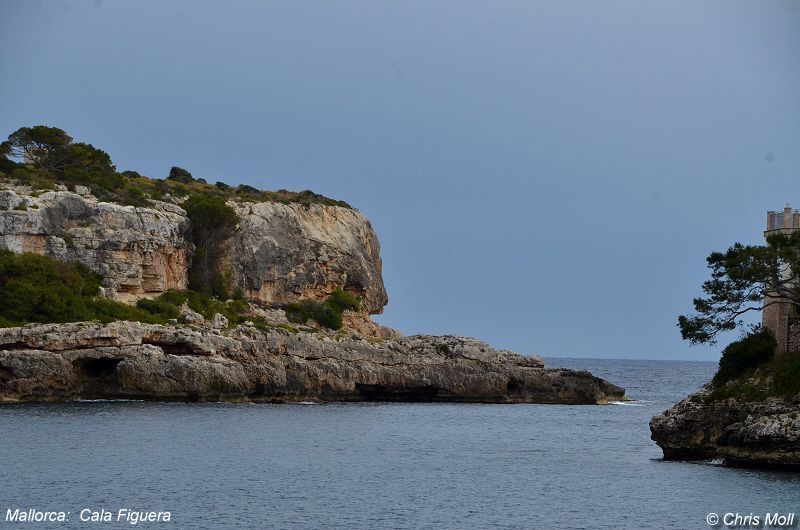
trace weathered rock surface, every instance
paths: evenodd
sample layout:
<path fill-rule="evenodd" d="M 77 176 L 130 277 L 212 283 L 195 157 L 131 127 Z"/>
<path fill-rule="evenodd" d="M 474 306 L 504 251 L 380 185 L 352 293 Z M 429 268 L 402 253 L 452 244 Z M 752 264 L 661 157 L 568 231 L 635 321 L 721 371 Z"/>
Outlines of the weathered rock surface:
<path fill-rule="evenodd" d="M 662 448 L 666 460 L 698 460 L 721 459 L 728 465 L 800 468 L 800 405 L 776 398 L 768 398 L 762 401 L 740 401 L 732 398 L 720 401 L 708 400 L 710 386 L 683 400 L 661 415 L 652 418 L 650 425 L 652 439 Z"/>
<path fill-rule="evenodd" d="M 108 297 L 128 302 L 144 297 L 153 297 L 169 289 L 187 289 L 188 271 L 194 250 L 190 237 L 191 224 L 182 208 L 174 203 L 154 201 L 152 207 L 136 207 L 100 202 L 84 186 L 77 186 L 75 193 L 64 191 L 47 192 L 35 197 L 27 187 L 4 183 L 6 190 L 0 191 L 0 248 L 47 255 L 56 259 L 79 261 L 100 274 Z M 250 300 L 267 307 L 280 306 L 305 298 L 325 299 L 335 288 L 343 288 L 361 297 L 365 313 L 380 313 L 388 301 L 381 274 L 380 245 L 370 223 L 359 211 L 338 206 L 270 203 L 230 202 L 240 217 L 239 229 L 227 243 L 227 267 L 235 285 L 242 288 Z"/>
<path fill-rule="evenodd" d="M 225 266 L 233 280 L 258 307 L 251 307 L 252 314 L 273 326 L 264 332 L 251 324 L 230 329 L 228 320 L 219 313 L 209 322 L 187 306 L 169 326 L 130 322 L 46 324 L 0 329 L 0 401 L 55 401 L 85 398 L 133 398 L 170 400 L 343 401 L 369 401 L 376 400 L 594 404 L 622 398 L 624 390 L 584 371 L 545 368 L 541 359 L 497 350 L 477 340 L 459 337 L 403 336 L 399 331 L 376 325 L 366 313 L 380 313 L 388 301 L 381 274 L 380 246 L 370 223 L 359 211 L 339 206 L 312 204 L 253 203 L 230 201 L 239 216 L 239 228 L 227 242 Z M 190 221 L 178 204 L 156 201 L 146 208 L 99 202 L 86 187 L 35 194 L 26 187 L 3 181 L 0 193 L 0 248 L 46 255 L 57 259 L 79 261 L 102 275 L 106 296 L 128 302 L 174 289 L 186 289 L 193 250 Z M 343 314 L 345 330 L 335 333 L 300 331 L 288 323 L 280 306 L 305 298 L 324 299 L 336 288 L 342 288 L 361 297 L 364 311 Z"/>
<path fill-rule="evenodd" d="M 131 322 L 116 322 L 104 325 L 97 323 L 46 324 L 0 329 L 0 401 L 56 401 L 83 398 L 133 398 L 171 400 L 338 401 L 432 401 L 593 404 L 622 398 L 625 390 L 584 371 L 544 368 L 542 359 L 494 349 L 479 341 L 460 337 L 418 336 L 381 341 L 367 341 L 354 336 L 338 338 L 308 333 L 290 333 L 281 329 L 262 331 L 246 326 L 224 331 L 203 327 L 154 325 Z"/>
<path fill-rule="evenodd" d="M 124 301 L 134 301 L 142 297 L 156 296 L 168 289 L 187 289 L 187 273 L 192 247 L 189 238 L 190 223 L 181 208 L 173 204 L 156 202 L 151 209 L 100 202 L 93 198 L 66 191 L 46 192 L 37 197 L 7 190 L 0 192 L 0 247 L 20 253 L 28 252 L 46 255 L 61 260 L 79 261 L 100 274 L 109 297 Z"/>
<path fill-rule="evenodd" d="M 370 223 L 359 211 L 337 206 L 242 202 L 232 203 L 240 219 L 240 228 L 230 242 L 229 264 L 235 283 L 244 289 L 249 299 L 267 306 L 281 305 L 304 298 L 325 299 L 336 287 L 342 287 L 360 296 L 368 313 L 380 313 L 388 300 L 382 279 L 379 241 Z"/>

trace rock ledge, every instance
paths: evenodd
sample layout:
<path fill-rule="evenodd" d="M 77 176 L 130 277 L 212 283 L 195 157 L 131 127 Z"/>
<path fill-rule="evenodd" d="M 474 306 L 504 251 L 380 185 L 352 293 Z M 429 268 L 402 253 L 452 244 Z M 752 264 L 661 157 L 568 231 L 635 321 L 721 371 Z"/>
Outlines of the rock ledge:
<path fill-rule="evenodd" d="M 662 414 L 654 417 L 650 421 L 651 437 L 662 449 L 666 460 L 702 460 L 721 459 L 725 465 L 751 467 L 773 467 L 791 469 L 800 469 L 800 405 L 776 398 L 768 398 L 762 401 L 740 401 L 733 398 L 721 401 L 709 401 L 710 385 L 686 398 Z"/>
<path fill-rule="evenodd" d="M 42 324 L 0 329 L 0 402 L 61 401 L 79 399 L 131 399 L 214 401 L 435 401 L 510 403 L 598 404 L 622 398 L 625 390 L 585 371 L 545 368 L 541 358 L 495 349 L 475 339 L 449 336 L 418 336 L 369 341 L 356 336 L 334 337 L 313 333 L 293 333 L 279 328 L 263 331 L 245 325 L 228 331 L 187 325 L 157 325 L 132 322 L 86 323 Z"/>

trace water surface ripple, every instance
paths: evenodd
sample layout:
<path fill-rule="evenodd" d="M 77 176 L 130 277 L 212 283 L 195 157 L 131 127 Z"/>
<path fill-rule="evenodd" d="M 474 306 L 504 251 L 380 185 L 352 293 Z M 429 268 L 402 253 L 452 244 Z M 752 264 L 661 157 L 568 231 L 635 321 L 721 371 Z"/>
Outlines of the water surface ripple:
<path fill-rule="evenodd" d="M 706 513 L 800 511 L 800 474 L 730 469 L 712 465 L 662 462 L 660 450 L 649 439 L 648 419 L 708 380 L 714 371 L 714 363 L 688 362 L 548 359 L 548 365 L 584 368 L 625 387 L 638 402 L 630 405 L 584 406 L 429 404 L 305 404 L 281 405 L 114 402 L 8 405 L 0 407 L 0 527 L 7 508 L 71 511 L 69 527 L 80 526 L 76 514 L 82 509 L 170 510 L 173 525 L 136 525 L 141 527 L 216 528 L 524 528 L 556 526 L 570 528 L 706 528 Z"/>

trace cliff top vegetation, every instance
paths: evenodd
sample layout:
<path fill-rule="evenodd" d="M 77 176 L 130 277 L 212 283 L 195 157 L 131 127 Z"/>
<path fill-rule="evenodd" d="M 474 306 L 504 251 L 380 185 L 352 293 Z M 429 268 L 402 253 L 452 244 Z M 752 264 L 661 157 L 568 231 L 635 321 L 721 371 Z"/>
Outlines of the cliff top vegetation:
<path fill-rule="evenodd" d="M 741 338 L 728 344 L 722 351 L 719 368 L 711 384 L 710 400 L 734 398 L 752 401 L 775 397 L 793 399 L 800 394 L 800 358 L 795 354 L 776 354 L 777 342 L 771 330 L 760 325 L 748 325 L 744 317 L 749 313 L 757 313 L 773 305 L 788 304 L 795 315 L 800 305 L 800 248 L 800 231 L 788 235 L 780 233 L 769 235 L 765 244 L 759 245 L 734 244 L 724 252 L 712 252 L 706 260 L 712 276 L 701 285 L 704 296 L 693 299 L 695 314 L 678 316 L 678 324 L 683 338 L 693 344 L 714 344 L 721 333 L 738 329 L 743 331 Z"/>
<path fill-rule="evenodd" d="M 73 190 L 76 185 L 87 186 L 99 200 L 135 206 L 148 206 L 150 200 L 168 200 L 172 198 L 180 202 L 186 197 L 197 194 L 207 194 L 217 196 L 227 200 L 328 205 L 352 208 L 347 202 L 331 199 L 308 190 L 295 192 L 285 190 L 269 191 L 261 190 L 245 184 L 234 186 L 221 182 L 210 184 L 206 179 L 193 177 L 188 170 L 178 167 L 172 167 L 168 175 L 162 179 L 142 175 L 135 171 L 129 170 L 119 172 L 106 152 L 88 143 L 76 142 L 62 129 L 40 125 L 30 127 L 23 127 L 9 135 L 8 139 L 0 144 L 0 178 L 10 179 L 31 187 L 35 190 L 53 190 L 59 183 Z"/>

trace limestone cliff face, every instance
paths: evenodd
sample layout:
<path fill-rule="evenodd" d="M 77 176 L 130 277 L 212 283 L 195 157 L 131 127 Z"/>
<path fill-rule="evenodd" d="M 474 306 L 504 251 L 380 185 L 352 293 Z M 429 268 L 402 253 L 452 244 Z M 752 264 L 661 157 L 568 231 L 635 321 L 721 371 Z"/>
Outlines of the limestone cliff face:
<path fill-rule="evenodd" d="M 472 338 L 419 336 L 371 342 L 355 336 L 337 337 L 306 333 L 291 333 L 280 328 L 262 332 L 248 325 L 225 331 L 202 326 L 166 326 L 128 322 L 116 322 L 105 325 L 94 323 L 46 324 L 0 329 L 0 401 L 55 401 L 89 398 L 119 399 L 296 401 L 305 400 L 342 401 L 453 401 L 470 402 L 596 404 L 622 398 L 625 390 L 584 371 L 544 368 L 543 360 L 493 348 Z"/>
<path fill-rule="evenodd" d="M 226 241 L 226 267 L 235 283 L 256 303 L 250 310 L 260 318 L 261 331 L 249 322 L 228 330 L 226 319 L 217 313 L 210 323 L 187 307 L 182 310 L 183 325 L 158 325 L 133 322 L 45 324 L 0 329 L 0 401 L 55 401 L 85 398 L 132 398 L 174 400 L 333 401 L 438 401 L 592 404 L 623 398 L 624 390 L 585 371 L 545 368 L 541 359 L 492 348 L 483 342 L 463 337 L 401 336 L 399 332 L 373 324 L 363 313 L 344 312 L 345 329 L 335 332 L 289 326 L 281 309 L 268 309 L 305 298 L 325 299 L 338 286 L 363 298 L 364 312 L 380 313 L 388 298 L 382 281 L 379 242 L 368 220 L 358 212 L 341 206 L 230 202 L 239 217 L 238 230 Z M 109 296 L 128 301 L 174 289 L 185 289 L 192 257 L 191 222 L 179 205 L 154 201 L 151 207 L 139 208 L 99 202 L 84 188 L 44 193 L 37 197 L 19 186 L 0 191 L 0 247 L 81 262 L 101 274 Z"/>
<path fill-rule="evenodd" d="M 388 301 L 381 274 L 380 245 L 369 221 L 357 211 L 337 206 L 266 203 L 231 203 L 240 218 L 240 228 L 230 241 L 229 266 L 237 285 L 243 289 L 251 300 L 268 306 L 285 304 L 303 298 L 324 299 L 338 286 L 361 296 L 366 311 L 379 314 Z"/>
<path fill-rule="evenodd" d="M 100 274 L 109 297 L 128 302 L 144 297 L 155 296 L 168 289 L 187 289 L 187 273 L 192 247 L 189 238 L 190 223 L 181 208 L 172 204 L 155 202 L 153 208 L 143 208 L 100 202 L 88 195 L 84 196 L 66 191 L 47 192 L 37 196 L 7 190 L 0 192 L 0 247 L 19 252 L 29 252 L 46 255 L 57 259 L 78 261 Z"/>
<path fill-rule="evenodd" d="M 151 207 L 136 207 L 100 202 L 80 185 L 75 193 L 64 191 L 47 192 L 35 197 L 25 188 L 6 185 L 7 189 L 0 192 L 0 248 L 43 254 L 57 259 L 79 261 L 100 274 L 108 297 L 128 302 L 144 297 L 153 297 L 169 289 L 186 289 L 193 250 L 190 221 L 181 206 L 153 200 Z M 226 265 L 236 286 L 241 287 L 251 300 L 265 306 L 283 305 L 305 298 L 323 299 L 339 286 L 363 298 L 365 312 L 380 313 L 388 301 L 381 273 L 380 246 L 370 223 L 359 211 L 337 206 L 269 203 L 229 202 L 240 218 L 239 229 L 227 242 Z"/>

